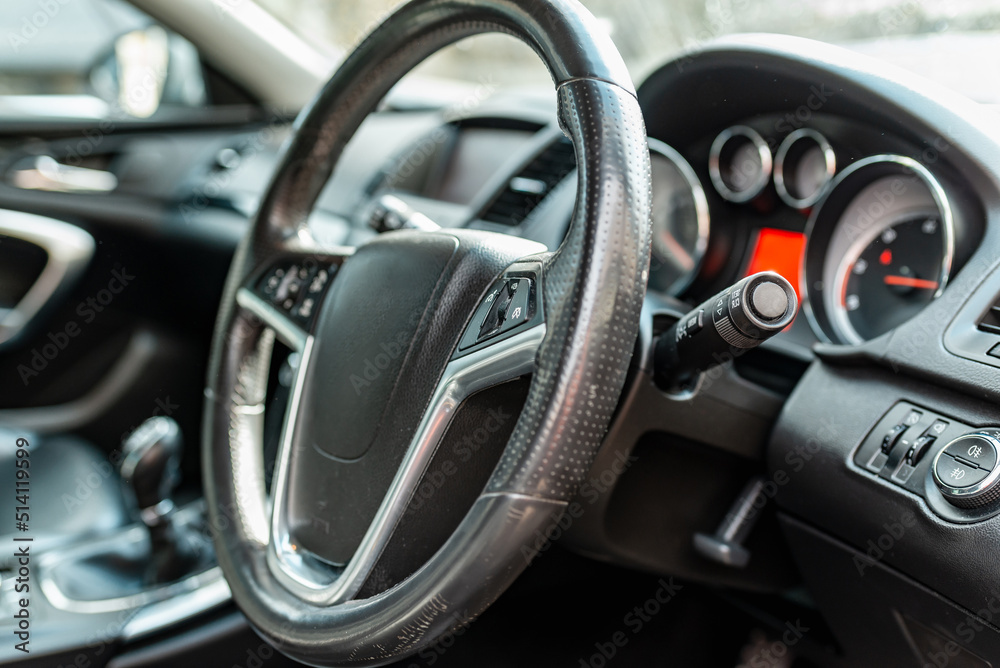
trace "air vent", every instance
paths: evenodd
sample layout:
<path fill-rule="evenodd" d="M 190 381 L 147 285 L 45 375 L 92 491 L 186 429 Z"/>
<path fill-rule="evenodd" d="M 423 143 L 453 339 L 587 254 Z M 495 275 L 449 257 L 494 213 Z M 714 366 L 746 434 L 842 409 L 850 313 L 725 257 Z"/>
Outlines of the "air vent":
<path fill-rule="evenodd" d="M 994 334 L 1000 334 L 1000 300 L 993 303 L 978 324 L 978 330 L 988 332 Z"/>
<path fill-rule="evenodd" d="M 560 138 L 548 146 L 514 177 L 508 183 L 504 189 L 483 214 L 482 218 L 488 221 L 510 226 L 519 225 L 559 183 L 563 181 L 576 167 L 574 148 L 568 139 Z"/>

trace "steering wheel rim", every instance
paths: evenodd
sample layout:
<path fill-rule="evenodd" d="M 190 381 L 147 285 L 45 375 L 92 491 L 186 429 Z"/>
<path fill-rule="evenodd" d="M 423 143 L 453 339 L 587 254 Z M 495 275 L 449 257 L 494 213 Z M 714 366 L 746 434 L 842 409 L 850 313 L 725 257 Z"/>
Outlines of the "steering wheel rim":
<path fill-rule="evenodd" d="M 633 349 L 649 264 L 650 167 L 644 125 L 631 81 L 619 54 L 591 14 L 574 0 L 415 0 L 396 11 L 358 47 L 295 123 L 294 133 L 253 222 L 233 260 L 215 329 L 206 393 L 203 460 L 206 498 L 219 561 L 237 604 L 260 633 L 286 655 L 313 665 L 381 665 L 414 653 L 481 614 L 527 566 L 539 536 L 551 528 L 587 474 L 618 401 Z M 483 299 L 499 268 L 514 266 L 523 255 L 537 269 L 546 326 L 533 358 L 533 375 L 528 399 L 492 477 L 455 532 L 428 562 L 401 583 L 368 598 L 320 605 L 275 576 L 260 432 L 270 347 L 275 336 L 299 337 L 288 321 L 246 299 L 248 281 L 277 256 L 292 254 L 326 255 L 335 263 L 353 267 L 350 249 L 320 249 L 309 236 L 306 220 L 351 135 L 392 85 L 417 64 L 447 44 L 483 32 L 504 32 L 529 44 L 547 65 L 557 88 L 560 124 L 573 143 L 578 159 L 577 203 L 566 239 L 555 253 L 535 255 L 524 245 L 504 246 L 469 233 L 447 232 L 457 245 L 485 244 L 490 260 L 470 282 L 473 306 Z M 450 340 L 453 350 L 475 309 L 466 304 L 461 327 Z M 418 243 L 405 233 L 386 243 Z"/>

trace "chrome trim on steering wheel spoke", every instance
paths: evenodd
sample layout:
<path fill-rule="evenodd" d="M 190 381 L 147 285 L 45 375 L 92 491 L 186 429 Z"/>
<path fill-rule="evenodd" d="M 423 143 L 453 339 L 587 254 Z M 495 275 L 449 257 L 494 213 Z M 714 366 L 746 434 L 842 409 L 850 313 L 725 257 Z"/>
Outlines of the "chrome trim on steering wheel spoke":
<path fill-rule="evenodd" d="M 281 341 L 297 352 L 302 352 L 310 338 L 309 334 L 290 318 L 249 288 L 239 288 L 236 297 L 237 304 L 274 331 Z"/>
<path fill-rule="evenodd" d="M 275 470 L 271 531 L 267 559 L 271 572 L 287 589 L 303 600 L 318 605 L 333 605 L 353 598 L 361 588 L 386 546 L 412 495 L 461 403 L 474 393 L 533 371 L 537 352 L 545 335 L 545 324 L 540 324 L 510 338 L 452 361 L 448 365 L 385 497 L 355 554 L 344 568 L 336 568 L 307 554 L 292 543 L 286 510 L 287 478 L 297 416 L 312 349 L 312 337 L 307 337 L 301 352 L 302 358 L 296 373 L 291 401 L 285 417 Z"/>

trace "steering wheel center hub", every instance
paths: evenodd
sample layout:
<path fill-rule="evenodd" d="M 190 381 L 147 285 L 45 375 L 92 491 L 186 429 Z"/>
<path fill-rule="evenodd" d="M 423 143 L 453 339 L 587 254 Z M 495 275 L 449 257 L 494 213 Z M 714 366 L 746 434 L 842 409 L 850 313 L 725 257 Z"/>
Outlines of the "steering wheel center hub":
<path fill-rule="evenodd" d="M 320 312 L 302 394 L 298 426 L 288 463 L 288 529 L 293 542 L 328 562 L 343 566 L 354 554 L 387 491 L 477 300 L 506 265 L 527 253 L 543 250 L 541 246 L 499 235 L 458 231 L 451 233 L 402 232 L 386 234 L 359 248 L 343 265 Z"/>

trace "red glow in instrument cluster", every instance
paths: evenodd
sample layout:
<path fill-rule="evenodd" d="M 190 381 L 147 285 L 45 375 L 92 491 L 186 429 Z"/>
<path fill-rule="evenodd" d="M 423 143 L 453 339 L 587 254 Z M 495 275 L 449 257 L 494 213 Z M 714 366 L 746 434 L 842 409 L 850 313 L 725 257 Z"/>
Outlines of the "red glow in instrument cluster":
<path fill-rule="evenodd" d="M 759 232 L 745 274 L 748 275 L 763 271 L 773 271 L 784 277 L 792 284 L 801 303 L 801 295 L 799 294 L 800 272 L 806 239 L 805 234 L 769 228 L 762 228 Z"/>

